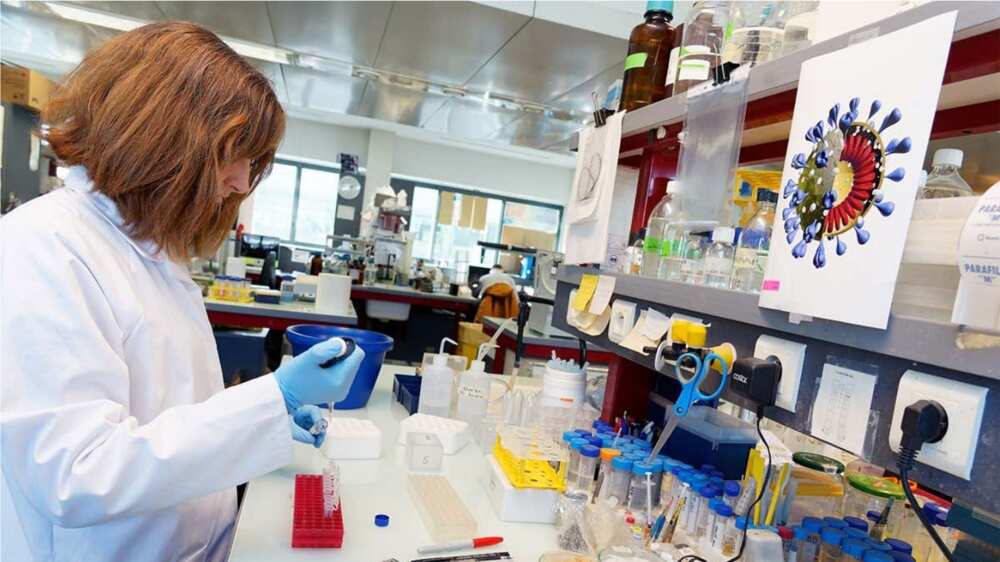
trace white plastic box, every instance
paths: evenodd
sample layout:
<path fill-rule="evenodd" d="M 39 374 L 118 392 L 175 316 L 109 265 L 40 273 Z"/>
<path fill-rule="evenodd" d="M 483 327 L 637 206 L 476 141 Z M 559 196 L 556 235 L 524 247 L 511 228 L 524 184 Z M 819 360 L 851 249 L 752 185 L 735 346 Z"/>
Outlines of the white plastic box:
<path fill-rule="evenodd" d="M 336 460 L 355 460 L 378 459 L 381 455 L 382 432 L 374 423 L 366 419 L 333 417 L 330 421 L 326 433 L 326 439 L 322 447 L 324 456 Z"/>
<path fill-rule="evenodd" d="M 490 476 L 487 486 L 488 495 L 499 520 L 507 522 L 542 523 L 550 524 L 555 522 L 556 507 L 559 497 L 559 491 L 551 489 L 527 488 L 516 488 L 508 480 L 493 455 L 488 455 L 487 459 L 490 467 Z"/>
<path fill-rule="evenodd" d="M 400 422 L 400 428 L 397 442 L 401 445 L 407 445 L 407 434 L 411 432 L 432 433 L 438 436 L 445 454 L 450 455 L 454 454 L 463 448 L 471 439 L 471 431 L 469 425 L 465 422 L 458 420 L 425 414 L 417 413 Z"/>

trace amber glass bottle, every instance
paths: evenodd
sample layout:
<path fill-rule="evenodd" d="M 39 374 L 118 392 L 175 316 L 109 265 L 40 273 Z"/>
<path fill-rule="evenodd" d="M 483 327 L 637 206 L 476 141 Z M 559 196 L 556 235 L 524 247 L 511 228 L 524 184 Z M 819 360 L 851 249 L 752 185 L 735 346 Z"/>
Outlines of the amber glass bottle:
<path fill-rule="evenodd" d="M 666 78 L 669 62 L 669 54 L 674 45 L 676 30 L 671 26 L 673 1 L 649 1 L 644 15 L 645 21 L 632 30 L 629 41 L 628 56 L 625 63 L 620 109 L 631 111 L 667 97 Z"/>

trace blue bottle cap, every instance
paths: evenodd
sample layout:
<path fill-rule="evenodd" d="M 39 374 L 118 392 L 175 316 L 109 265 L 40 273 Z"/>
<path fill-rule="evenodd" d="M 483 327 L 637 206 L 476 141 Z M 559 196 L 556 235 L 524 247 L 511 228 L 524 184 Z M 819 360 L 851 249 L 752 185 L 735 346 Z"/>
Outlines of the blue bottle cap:
<path fill-rule="evenodd" d="M 729 517 L 733 515 L 733 511 L 731 507 L 723 502 L 716 505 L 715 511 L 718 515 L 724 517 Z"/>
<path fill-rule="evenodd" d="M 375 526 L 380 527 L 385 527 L 389 525 L 390 519 L 389 515 L 383 514 L 376 514 L 374 518 L 374 522 Z"/>
<path fill-rule="evenodd" d="M 697 472 L 692 476 L 693 480 L 694 480 L 700 483 L 703 483 L 708 481 L 708 476 L 703 473 L 699 472 Z"/>
<path fill-rule="evenodd" d="M 840 518 L 828 516 L 829 517 L 823 517 L 822 519 L 824 526 L 837 528 L 838 529 L 846 529 L 849 525 Z"/>
<path fill-rule="evenodd" d="M 655 468 L 656 472 L 661 473 L 665 471 L 664 463 L 661 458 L 656 458 L 651 461 Z"/>
<path fill-rule="evenodd" d="M 649 473 L 655 475 L 660 473 L 660 468 L 654 463 L 647 463 L 643 461 L 633 463 L 632 471 L 634 475 L 635 474 L 643 475 Z"/>
<path fill-rule="evenodd" d="M 827 526 L 822 528 L 820 532 L 820 536 L 823 542 L 832 545 L 840 545 L 845 537 L 843 530 L 836 528 Z"/>
<path fill-rule="evenodd" d="M 721 503 L 725 503 L 720 500 L 716 498 L 714 498 L 709 500 L 708 505 L 709 509 L 715 511 L 716 507 Z"/>
<path fill-rule="evenodd" d="M 622 456 L 617 456 L 612 459 L 611 464 L 612 468 L 620 470 L 631 471 L 633 461 Z"/>
<path fill-rule="evenodd" d="M 737 517 L 735 523 L 736 528 L 740 530 L 747 528 L 748 522 L 747 517 Z"/>
<path fill-rule="evenodd" d="M 709 478 L 709 482 L 714 486 L 722 490 L 724 487 L 724 479 L 717 477 L 713 476 Z"/>
<path fill-rule="evenodd" d="M 730 497 L 734 497 L 739 495 L 741 491 L 741 486 L 740 482 L 732 480 L 734 481 L 726 481 L 724 485 L 724 491 L 725 495 Z"/>
<path fill-rule="evenodd" d="M 562 434 L 562 440 L 568 443 L 577 438 L 577 434 L 575 432 L 571 431 L 567 431 Z"/>
<path fill-rule="evenodd" d="M 633 442 L 640 450 L 649 451 L 652 449 L 652 445 L 648 442 L 644 440 L 637 440 Z"/>
<path fill-rule="evenodd" d="M 646 6 L 646 12 L 655 11 L 662 11 L 673 12 L 673 4 L 674 4 L 672 0 L 648 0 Z"/>
<path fill-rule="evenodd" d="M 682 463 L 674 459 L 664 455 L 660 455 L 659 459 L 660 458 L 663 463 L 664 467 L 664 471 L 670 470 L 671 471 L 676 467 L 680 467 Z"/>
<path fill-rule="evenodd" d="M 857 528 L 849 527 L 846 529 L 844 529 L 847 538 L 858 540 L 863 540 L 868 537 L 867 532 Z"/>
<path fill-rule="evenodd" d="M 648 455 L 643 452 L 634 450 L 623 454 L 631 460 L 636 461 L 645 461 Z"/>
<path fill-rule="evenodd" d="M 893 558 L 888 554 L 882 551 L 874 550 L 869 549 L 869 550 L 865 552 L 863 558 L 863 562 L 893 562 Z"/>
<path fill-rule="evenodd" d="M 851 539 L 843 540 L 842 549 L 845 554 L 852 557 L 857 560 L 862 560 L 863 554 L 867 549 L 867 545 L 865 542 Z"/>
<path fill-rule="evenodd" d="M 927 513 L 930 512 L 946 512 L 947 510 L 938 504 L 934 502 L 929 501 L 924 504 L 922 509 Z"/>
<path fill-rule="evenodd" d="M 881 517 L 881 512 L 877 511 L 868 511 L 866 514 L 866 518 L 871 521 L 877 523 Z"/>
<path fill-rule="evenodd" d="M 599 448 L 603 445 L 603 440 L 599 436 L 593 435 L 589 436 L 584 436 L 583 439 L 587 440 L 590 444 Z"/>
<path fill-rule="evenodd" d="M 586 439 L 576 438 L 570 442 L 570 446 L 572 450 L 579 450 L 582 446 L 590 444 Z"/>
<path fill-rule="evenodd" d="M 849 527 L 860 529 L 867 532 L 868 528 L 868 522 L 858 517 L 852 516 L 847 516 L 842 519 L 848 524 Z"/>
<path fill-rule="evenodd" d="M 700 493 L 701 497 L 708 499 L 714 498 L 717 495 L 715 486 L 710 485 L 705 485 L 701 487 Z"/>
<path fill-rule="evenodd" d="M 600 419 L 595 419 L 592 423 L 592 427 L 599 430 L 604 429 L 610 430 L 611 426 L 602 420 Z"/>
<path fill-rule="evenodd" d="M 806 540 L 811 533 L 810 530 L 800 525 L 798 526 L 793 526 L 792 529 L 796 540 Z"/>
<path fill-rule="evenodd" d="M 905 541 L 899 539 L 893 538 L 889 538 L 884 541 L 892 550 L 902 552 L 907 554 L 912 553 L 912 545 Z"/>
<path fill-rule="evenodd" d="M 818 533 L 823 526 L 822 520 L 816 517 L 804 517 L 801 523 L 803 527 L 814 533 Z"/>
<path fill-rule="evenodd" d="M 725 478 L 725 474 L 721 471 L 717 470 L 709 471 L 710 477 L 715 478 L 723 479 Z"/>
<path fill-rule="evenodd" d="M 889 551 L 885 553 L 888 554 L 896 561 L 903 562 L 916 562 L 913 556 L 904 552 L 894 551 Z"/>
<path fill-rule="evenodd" d="M 869 538 L 868 543 L 868 548 L 871 549 L 887 552 L 892 550 L 891 546 L 883 542 L 879 541 Z"/>
<path fill-rule="evenodd" d="M 576 429 L 575 432 L 576 433 L 581 437 L 587 436 L 592 434 L 591 430 L 585 429 Z"/>
<path fill-rule="evenodd" d="M 687 469 L 686 469 L 679 465 L 674 465 L 670 470 L 673 475 L 679 479 L 683 479 L 687 473 Z"/>
<path fill-rule="evenodd" d="M 591 458 L 595 458 L 599 456 L 600 452 L 600 448 L 596 446 L 592 445 L 583 445 L 580 449 L 581 456 Z"/>

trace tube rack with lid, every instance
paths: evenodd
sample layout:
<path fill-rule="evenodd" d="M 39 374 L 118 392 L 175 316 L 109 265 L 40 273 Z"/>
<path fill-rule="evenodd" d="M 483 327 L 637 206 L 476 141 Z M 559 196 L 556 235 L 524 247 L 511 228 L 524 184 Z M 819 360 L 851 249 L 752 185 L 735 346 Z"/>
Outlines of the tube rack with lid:
<path fill-rule="evenodd" d="M 493 450 L 494 457 L 513 486 L 519 488 L 533 488 L 565 490 L 568 461 L 567 453 L 553 440 L 541 430 L 507 426 L 499 430 Z"/>

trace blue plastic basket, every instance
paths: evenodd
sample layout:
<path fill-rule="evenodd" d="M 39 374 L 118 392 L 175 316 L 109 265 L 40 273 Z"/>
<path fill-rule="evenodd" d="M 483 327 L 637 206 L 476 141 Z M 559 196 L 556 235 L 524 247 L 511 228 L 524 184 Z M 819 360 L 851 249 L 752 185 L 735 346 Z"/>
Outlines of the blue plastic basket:
<path fill-rule="evenodd" d="M 332 337 L 351 337 L 365 353 L 365 357 L 352 384 L 347 397 L 334 405 L 335 409 L 355 409 L 365 407 L 371 395 L 386 353 L 392 349 L 394 342 L 392 338 L 380 333 L 352 328 L 305 324 L 288 327 L 285 335 L 292 347 L 293 355 L 299 355 L 317 343 L 324 341 Z"/>

